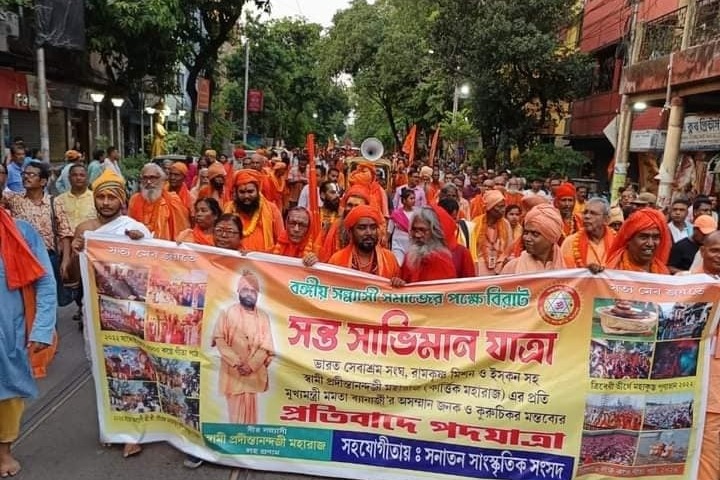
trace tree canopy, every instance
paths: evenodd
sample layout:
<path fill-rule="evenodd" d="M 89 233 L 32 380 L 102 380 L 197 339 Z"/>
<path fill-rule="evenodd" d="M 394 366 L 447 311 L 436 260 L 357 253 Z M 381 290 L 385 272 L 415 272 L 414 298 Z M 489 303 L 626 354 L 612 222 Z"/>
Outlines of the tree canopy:
<path fill-rule="evenodd" d="M 283 19 L 262 23 L 252 20 L 246 23 L 244 34 L 250 43 L 249 78 L 249 88 L 262 90 L 264 94 L 264 112 L 249 114 L 249 129 L 268 137 L 285 140 L 289 145 L 303 145 L 306 133 L 313 131 L 320 143 L 335 135 L 342 137 L 345 132 L 344 120 L 349 110 L 347 95 L 342 84 L 323 74 L 318 68 L 322 52 L 320 45 L 322 26 L 295 19 Z M 228 82 L 222 89 L 221 98 L 224 106 L 236 120 L 242 119 L 244 104 L 245 50 L 239 45 L 225 60 Z"/>

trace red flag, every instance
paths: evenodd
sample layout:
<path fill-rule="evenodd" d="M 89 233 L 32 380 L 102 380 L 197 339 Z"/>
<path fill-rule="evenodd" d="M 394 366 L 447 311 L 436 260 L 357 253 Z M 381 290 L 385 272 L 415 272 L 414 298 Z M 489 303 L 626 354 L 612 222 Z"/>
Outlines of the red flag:
<path fill-rule="evenodd" d="M 315 164 L 315 154 L 316 150 L 314 134 L 311 133 L 307 135 L 306 146 L 308 153 L 308 171 L 309 209 L 311 216 L 311 226 L 312 224 L 311 238 L 314 239 L 319 235 L 321 220 L 318 199 L 318 187 L 317 174 Z"/>
<path fill-rule="evenodd" d="M 434 163 L 434 159 L 437 152 L 439 138 L 440 130 L 440 126 L 438 125 L 434 133 L 431 143 L 430 153 L 429 160 L 429 166 L 433 167 Z"/>
<path fill-rule="evenodd" d="M 417 125 L 413 124 L 404 142 L 402 149 L 403 152 L 409 156 L 408 165 L 412 165 L 414 160 Z"/>

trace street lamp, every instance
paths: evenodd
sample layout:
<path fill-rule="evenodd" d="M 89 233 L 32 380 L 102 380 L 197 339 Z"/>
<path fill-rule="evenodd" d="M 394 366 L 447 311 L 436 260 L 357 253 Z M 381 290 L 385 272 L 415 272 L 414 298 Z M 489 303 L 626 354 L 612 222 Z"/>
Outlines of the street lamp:
<path fill-rule="evenodd" d="M 99 141 L 101 131 L 100 130 L 100 109 L 99 107 L 104 98 L 104 93 L 91 93 L 90 95 L 91 99 L 95 106 L 95 117 L 96 128 L 95 147 L 97 148 Z"/>
<path fill-rule="evenodd" d="M 248 127 L 247 129 L 248 117 L 248 104 L 249 82 L 249 70 L 250 48 L 250 42 L 248 37 L 243 36 L 245 44 L 245 59 L 244 82 L 244 99 L 243 122 L 243 145 L 247 145 L 247 135 Z"/>
<path fill-rule="evenodd" d="M 646 102 L 642 101 L 637 101 L 639 102 L 635 102 L 632 106 L 633 110 L 637 112 L 642 112 L 646 110 L 648 106 Z"/>
<path fill-rule="evenodd" d="M 454 90 L 452 115 L 454 120 L 458 110 L 459 102 L 459 98 L 467 98 L 470 93 L 470 87 L 467 83 L 459 86 L 456 83 Z"/>
<path fill-rule="evenodd" d="M 117 139 L 117 147 L 121 155 L 123 155 L 123 141 L 121 120 L 120 111 L 121 108 L 124 103 L 124 98 L 114 97 L 110 99 L 112 104 L 116 110 L 116 117 Z"/>

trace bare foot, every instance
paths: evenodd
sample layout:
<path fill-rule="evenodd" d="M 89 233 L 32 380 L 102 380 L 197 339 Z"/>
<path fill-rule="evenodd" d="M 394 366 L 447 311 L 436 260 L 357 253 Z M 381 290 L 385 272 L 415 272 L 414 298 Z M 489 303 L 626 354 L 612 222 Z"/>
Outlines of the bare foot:
<path fill-rule="evenodd" d="M 20 472 L 21 468 L 20 463 L 13 457 L 9 454 L 4 454 L 0 456 L 0 477 L 4 478 L 9 477 L 15 476 Z"/>
<path fill-rule="evenodd" d="M 123 452 L 123 457 L 126 458 L 139 454 L 142 450 L 142 446 L 138 444 L 128 443 L 124 445 Z"/>

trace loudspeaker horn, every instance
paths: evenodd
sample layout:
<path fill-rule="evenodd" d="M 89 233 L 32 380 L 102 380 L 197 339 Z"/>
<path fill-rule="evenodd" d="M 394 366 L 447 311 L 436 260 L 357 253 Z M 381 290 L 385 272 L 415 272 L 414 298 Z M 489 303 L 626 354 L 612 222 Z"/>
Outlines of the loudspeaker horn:
<path fill-rule="evenodd" d="M 375 161 L 381 158 L 384 152 L 383 146 L 380 140 L 373 137 L 371 137 L 364 140 L 361 145 L 360 150 L 362 156 L 366 159 L 371 161 Z"/>

